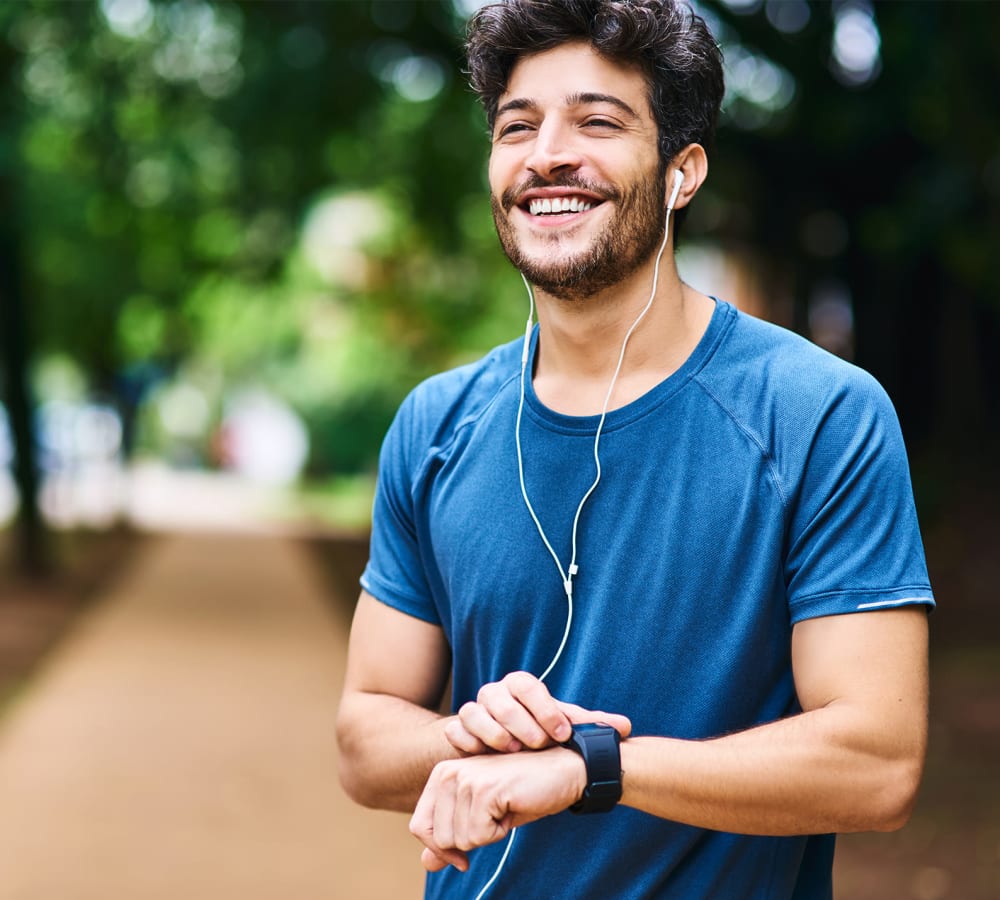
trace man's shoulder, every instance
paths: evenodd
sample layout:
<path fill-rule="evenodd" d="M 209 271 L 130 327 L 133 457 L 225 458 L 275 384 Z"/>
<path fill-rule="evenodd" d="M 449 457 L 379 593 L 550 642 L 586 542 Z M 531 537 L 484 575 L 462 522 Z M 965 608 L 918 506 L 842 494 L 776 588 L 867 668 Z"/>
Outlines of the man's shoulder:
<path fill-rule="evenodd" d="M 440 446 L 453 434 L 465 424 L 476 420 L 492 404 L 507 385 L 516 379 L 520 371 L 520 341 L 514 341 L 495 348 L 480 359 L 431 376 L 417 385 L 406 398 L 400 410 L 399 418 L 406 418 L 412 438 L 430 446 Z"/>
<path fill-rule="evenodd" d="M 871 374 L 788 330 L 741 312 L 734 312 L 731 326 L 708 363 L 693 379 L 730 421 L 763 454 L 778 461 L 783 472 L 798 471 L 817 439 L 825 444 L 848 445 L 854 434 L 898 429 L 896 414 L 884 389 Z"/>
<path fill-rule="evenodd" d="M 871 374 L 850 362 L 820 347 L 804 337 L 783 327 L 743 312 L 736 312 L 733 327 L 712 364 L 701 373 L 704 381 L 715 384 L 742 405 L 760 409 L 763 401 L 770 401 L 796 408 L 813 408 L 837 396 L 856 395 L 860 398 L 884 397 L 884 391 Z"/>

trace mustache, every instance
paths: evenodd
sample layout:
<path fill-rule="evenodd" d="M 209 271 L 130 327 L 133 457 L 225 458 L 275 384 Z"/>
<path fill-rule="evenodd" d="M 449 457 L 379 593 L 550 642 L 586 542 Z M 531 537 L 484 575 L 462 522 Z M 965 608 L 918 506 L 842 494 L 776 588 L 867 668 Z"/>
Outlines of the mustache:
<path fill-rule="evenodd" d="M 558 187 L 574 189 L 597 195 L 603 200 L 615 201 L 621 199 L 621 193 L 612 186 L 584 179 L 569 173 L 549 179 L 545 179 L 534 173 L 521 183 L 504 191 L 501 196 L 501 205 L 505 213 L 509 212 L 517 203 L 518 198 L 527 191 L 540 188 L 551 187 Z"/>

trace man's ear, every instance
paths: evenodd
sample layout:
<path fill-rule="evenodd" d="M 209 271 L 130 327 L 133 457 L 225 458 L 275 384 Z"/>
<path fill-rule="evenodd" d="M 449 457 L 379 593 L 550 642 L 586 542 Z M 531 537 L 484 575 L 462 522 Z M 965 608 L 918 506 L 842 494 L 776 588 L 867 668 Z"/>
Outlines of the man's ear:
<path fill-rule="evenodd" d="M 667 169 L 665 185 L 665 202 L 669 200 L 675 185 L 675 172 L 680 171 L 683 176 L 683 181 L 672 208 L 677 209 L 685 207 L 697 192 L 708 175 L 707 155 L 701 144 L 693 143 L 688 145 L 676 154 Z"/>

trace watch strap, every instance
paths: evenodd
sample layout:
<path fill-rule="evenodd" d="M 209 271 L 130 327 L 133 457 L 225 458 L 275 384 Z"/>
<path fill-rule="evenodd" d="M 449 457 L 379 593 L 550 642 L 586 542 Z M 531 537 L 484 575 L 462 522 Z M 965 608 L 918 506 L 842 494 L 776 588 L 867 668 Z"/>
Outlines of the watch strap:
<path fill-rule="evenodd" d="M 619 801 L 622 795 L 622 778 L 619 734 L 613 727 L 601 724 L 586 723 L 572 726 L 572 736 L 561 745 L 576 752 L 583 758 L 586 767 L 587 783 L 581 799 L 569 808 L 573 813 L 593 813 L 610 811 Z"/>

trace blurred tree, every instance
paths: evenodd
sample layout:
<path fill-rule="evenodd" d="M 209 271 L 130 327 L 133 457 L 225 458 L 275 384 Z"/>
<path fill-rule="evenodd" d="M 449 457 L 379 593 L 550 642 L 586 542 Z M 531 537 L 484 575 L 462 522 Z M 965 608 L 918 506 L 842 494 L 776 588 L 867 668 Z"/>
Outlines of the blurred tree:
<path fill-rule="evenodd" d="M 23 570 L 31 574 L 44 573 L 48 566 L 47 547 L 36 501 L 38 475 L 32 433 L 32 406 L 27 376 L 30 340 L 25 305 L 19 224 L 21 207 L 17 179 L 17 146 L 22 120 L 22 107 L 16 92 L 4 91 L 0 98 L 0 350 L 3 366 L 0 379 L 14 450 L 13 467 L 16 482 L 22 495 L 28 500 L 20 504 L 15 523 L 17 557 Z M 7 46 L 0 46 L 0 85 L 9 85 L 18 62 L 17 55 Z"/>
<path fill-rule="evenodd" d="M 346 306 L 394 353 L 393 379 L 368 362 L 367 400 L 360 405 L 341 391 L 342 412 L 377 409 L 364 449 L 347 450 L 343 463 L 355 466 L 371 458 L 378 435 L 406 383 L 440 365 L 481 329 L 474 294 L 496 267 L 464 268 L 464 282 L 437 277 L 442 267 L 460 268 L 463 251 L 481 241 L 484 228 L 470 224 L 468 196 L 484 214 L 480 166 L 468 161 L 470 141 L 480 145 L 482 126 L 459 73 L 461 17 L 451 2 L 209 2 L 205 0 L 106 0 L 92 4 L 59 4 L 29 0 L 0 8 L 4 87 L 2 185 L 18 188 L 20 203 L 4 189 L 2 214 L 7 231 L 4 296 L 8 400 L 18 452 L 22 514 L 35 521 L 32 449 L 25 397 L 29 359 L 54 351 L 70 356 L 84 369 L 94 389 L 117 400 L 131 445 L 134 413 L 151 378 L 203 350 L 227 361 L 236 374 L 256 374 L 301 355 L 312 319 Z M 323 195 L 347 189 L 378 192 L 395 216 L 397 231 L 380 247 L 364 247 L 377 266 L 366 278 L 303 279 L 294 253 L 302 218 Z M 22 284 L 32 320 L 16 330 L 16 284 Z M 292 294 L 311 292 L 309 303 Z"/>
<path fill-rule="evenodd" d="M 296 236 L 297 221 L 308 202 L 330 186 L 381 187 L 420 211 L 422 235 L 432 249 L 461 244 L 459 199 L 478 185 L 478 168 L 460 164 L 473 123 L 456 68 L 459 18 L 449 3 L 228 3 L 107 0 L 99 5 L 32 2 L 6 7 L 5 35 L 25 60 L 16 86 L 29 100 L 17 172 L 29 198 L 24 232 L 33 300 L 42 328 L 40 349 L 57 348 L 77 358 L 105 390 L 112 390 L 126 363 L 155 355 L 169 361 L 191 350 L 195 325 L 181 303 L 204 275 L 223 276 L 251 285 L 277 275 Z"/>
<path fill-rule="evenodd" d="M 995 51 L 995 35 L 1000 33 L 1000 3 L 834 3 L 721 1 L 701 4 L 727 43 L 728 100 L 720 152 L 710 183 L 726 206 L 708 225 L 723 240 L 760 249 L 770 263 L 775 289 L 787 291 L 794 303 L 793 325 L 805 334 L 816 330 L 815 313 L 832 292 L 848 298 L 854 314 L 855 360 L 876 375 L 894 397 L 910 445 L 968 456 L 973 447 L 989 448 L 982 462 L 994 457 L 1000 432 L 1000 271 L 991 261 L 1000 243 L 1000 58 Z"/>
<path fill-rule="evenodd" d="M 26 370 L 32 355 L 60 352 L 76 360 L 95 389 L 116 398 L 131 444 L 134 412 L 151 382 L 192 359 L 209 358 L 231 378 L 266 380 L 305 412 L 313 432 L 316 470 L 370 465 L 380 435 L 403 391 L 421 376 L 517 333 L 523 300 L 493 238 L 484 181 L 485 123 L 460 73 L 464 3 L 447 0 L 346 0 L 334 3 L 215 0 L 101 0 L 92 4 L 24 0 L 0 6 L 0 72 L 4 89 L 0 127 L 0 243 L 7 399 L 17 444 L 24 515 L 35 522 Z M 797 329 L 814 334 L 824 305 L 854 317 L 854 356 L 890 388 L 911 442 L 997 437 L 997 271 L 1000 113 L 992 93 L 1000 77 L 991 39 L 1000 29 L 1000 5 L 984 3 L 822 3 L 800 0 L 700 2 L 726 49 L 729 92 L 711 178 L 693 210 L 687 233 L 762 256 L 773 296 L 788 303 Z"/>

